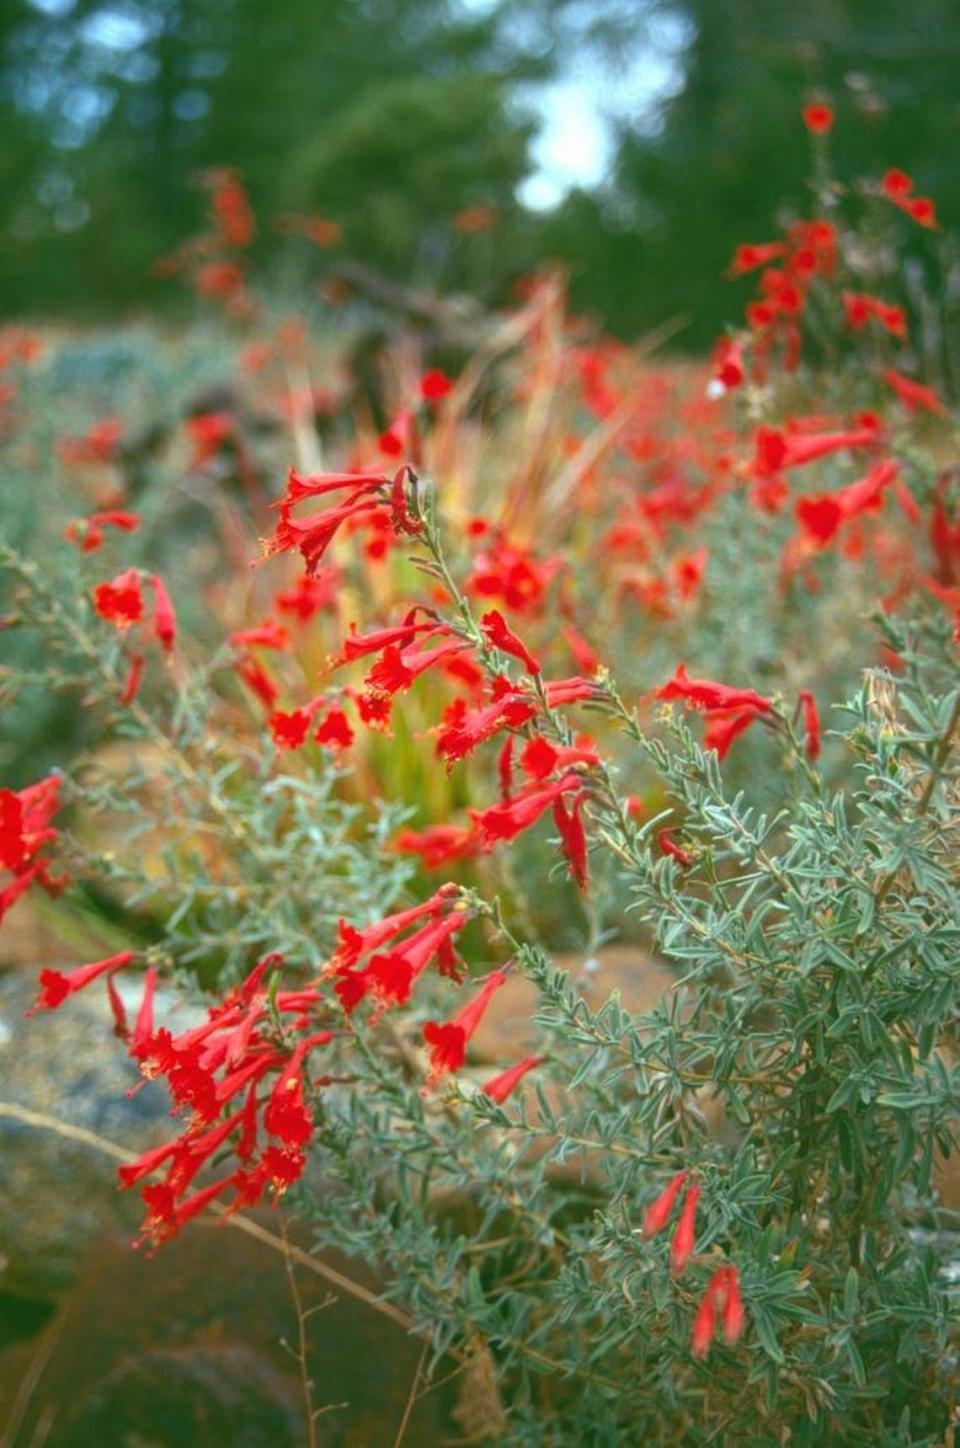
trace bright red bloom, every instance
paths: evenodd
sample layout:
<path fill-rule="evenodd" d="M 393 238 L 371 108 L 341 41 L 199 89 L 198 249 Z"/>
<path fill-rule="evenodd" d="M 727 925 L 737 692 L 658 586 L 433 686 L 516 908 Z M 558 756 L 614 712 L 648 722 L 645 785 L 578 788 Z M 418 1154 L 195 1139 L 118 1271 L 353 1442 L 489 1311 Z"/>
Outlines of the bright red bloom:
<path fill-rule="evenodd" d="M 814 103 L 805 107 L 803 111 L 803 119 L 805 127 L 813 134 L 820 135 L 830 133 L 834 123 L 834 112 L 832 107 L 824 103 Z"/>
<path fill-rule="evenodd" d="M 642 1227 L 643 1235 L 649 1238 L 658 1234 L 667 1223 L 677 1200 L 687 1181 L 689 1173 L 686 1168 L 676 1174 L 647 1210 Z"/>
<path fill-rule="evenodd" d="M 164 650 L 170 653 L 175 643 L 177 628 L 176 616 L 170 596 L 162 579 L 157 575 L 152 575 L 150 580 L 154 594 L 154 630 Z"/>
<path fill-rule="evenodd" d="M 312 712 L 306 708 L 298 708 L 289 712 L 275 711 L 270 717 L 268 722 L 273 741 L 279 749 L 298 749 L 303 745 L 312 722 Z"/>
<path fill-rule="evenodd" d="M 938 229 L 938 224 L 935 204 L 933 200 L 927 197 L 912 197 L 907 200 L 903 208 L 917 223 L 929 229 Z"/>
<path fill-rule="evenodd" d="M 313 736 L 315 742 L 339 749 L 348 747 L 354 741 L 354 734 L 346 714 L 341 708 L 334 706 L 329 709 Z"/>
<path fill-rule="evenodd" d="M 481 1089 L 494 1102 L 502 1105 L 508 1098 L 522 1079 L 530 1072 L 545 1061 L 546 1057 L 533 1055 L 526 1058 L 495 1076 L 485 1083 Z"/>
<path fill-rule="evenodd" d="M 922 409 L 938 415 L 946 415 L 947 409 L 934 390 L 906 377 L 893 369 L 885 369 L 882 374 L 884 381 L 893 389 L 903 406 L 909 411 L 913 412 Z"/>
<path fill-rule="evenodd" d="M 509 800 L 482 811 L 470 810 L 470 815 L 487 849 L 500 840 L 510 840 L 533 825 L 566 792 L 581 789 L 583 781 L 579 774 L 570 773 L 544 786 L 530 786 Z"/>
<path fill-rule="evenodd" d="M 234 434 L 235 422 L 232 412 L 227 411 L 195 415 L 186 420 L 185 427 L 192 444 L 192 454 L 188 465 L 191 470 L 199 470 L 220 453 L 223 446 Z"/>
<path fill-rule="evenodd" d="M 874 446 L 878 440 L 876 428 L 872 426 L 842 432 L 820 433 L 785 432 L 761 426 L 755 435 L 756 451 L 752 466 L 753 476 L 760 479 L 785 469 L 804 465 L 841 450 Z"/>
<path fill-rule="evenodd" d="M 737 247 L 730 268 L 730 276 L 738 276 L 768 265 L 772 261 L 784 256 L 787 250 L 785 242 L 779 242 L 751 244 L 742 244 Z"/>
<path fill-rule="evenodd" d="M 580 794 L 574 801 L 568 814 L 562 798 L 557 798 L 553 805 L 553 815 L 572 877 L 580 890 L 585 890 L 587 883 L 587 845 L 585 832 L 581 816 L 584 795 Z"/>
<path fill-rule="evenodd" d="M 681 663 L 677 667 L 673 678 L 654 692 L 654 697 L 664 700 L 680 699 L 692 707 L 703 710 L 751 709 L 761 713 L 769 712 L 773 706 L 771 701 L 751 689 L 739 689 L 703 679 L 690 678 L 687 674 L 685 664 Z"/>
<path fill-rule="evenodd" d="M 284 497 L 276 503 L 280 516 L 273 536 L 261 541 L 265 558 L 294 549 L 300 550 L 309 577 L 313 576 L 325 551 L 342 525 L 369 513 L 380 506 L 389 492 L 389 480 L 381 474 L 369 473 L 327 474 L 304 479 L 291 467 Z M 328 496 L 341 492 L 346 496 L 336 505 L 300 521 L 293 519 L 293 509 L 304 500 Z"/>
<path fill-rule="evenodd" d="M 913 188 L 912 178 L 902 170 L 895 168 L 890 168 L 885 174 L 882 181 L 882 189 L 891 200 L 900 200 L 909 195 Z"/>
<path fill-rule="evenodd" d="M 427 1089 L 445 1074 L 459 1070 L 465 1062 L 467 1043 L 479 1025 L 492 996 L 506 981 L 506 969 L 499 969 L 488 976 L 477 994 L 450 1023 L 428 1021 L 424 1027 L 424 1039 L 431 1048 L 431 1063 L 426 1085 Z"/>
<path fill-rule="evenodd" d="M 681 866 L 688 868 L 694 865 L 695 861 L 694 857 L 674 842 L 668 829 L 658 831 L 657 842 L 662 853 L 676 859 Z"/>
<path fill-rule="evenodd" d="M 248 629 L 237 631 L 229 635 L 229 642 L 232 647 L 240 649 L 258 647 L 279 651 L 283 651 L 289 648 L 290 640 L 285 628 L 273 620 L 268 620 L 264 623 Z"/>
<path fill-rule="evenodd" d="M 702 1359 L 707 1355 L 714 1336 L 716 1312 L 715 1308 L 716 1290 L 715 1286 L 716 1274 L 711 1279 L 698 1307 L 692 1326 L 691 1349 L 694 1357 Z"/>
<path fill-rule="evenodd" d="M 342 578 L 341 570 L 334 565 L 317 570 L 314 577 L 303 575 L 291 588 L 278 591 L 273 599 L 278 612 L 290 615 L 302 622 L 308 622 L 318 611 L 334 609 L 336 602 L 337 594 Z"/>
<path fill-rule="evenodd" d="M 520 660 L 531 675 L 540 674 L 541 666 L 517 635 L 510 628 L 503 616 L 498 610 L 490 610 L 482 616 L 481 622 L 482 630 L 488 641 L 493 647 Z"/>
<path fill-rule="evenodd" d="M 720 760 L 724 759 L 735 739 L 749 728 L 762 715 L 754 708 L 746 709 L 725 709 L 709 710 L 705 712 L 705 727 L 703 745 L 705 750 L 715 749 Z"/>
<path fill-rule="evenodd" d="M 527 696 L 511 688 L 492 703 L 475 709 L 468 709 L 463 699 L 456 699 L 445 712 L 442 724 L 437 733 L 437 754 L 451 762 L 463 757 L 504 729 L 520 727 L 536 715 L 536 706 Z"/>
<path fill-rule="evenodd" d="M 128 671 L 120 697 L 120 703 L 125 707 L 129 706 L 135 699 L 139 691 L 145 662 L 145 656 L 139 653 L 134 653 L 131 657 Z"/>
<path fill-rule="evenodd" d="M 26 1014 L 32 1015 L 41 1010 L 57 1008 L 69 996 L 78 992 L 103 975 L 121 970 L 134 960 L 135 954 L 131 951 L 126 951 L 103 960 L 79 967 L 65 974 L 49 968 L 42 970 L 39 977 L 40 993 L 35 1004 Z"/>
<path fill-rule="evenodd" d="M 93 552 L 103 544 L 103 528 L 109 527 L 128 532 L 135 531 L 141 523 L 138 515 L 120 510 L 106 510 L 88 515 L 67 525 L 65 535 L 69 541 L 74 542 L 84 552 Z"/>
<path fill-rule="evenodd" d="M 420 387 L 421 395 L 426 401 L 437 402 L 448 396 L 453 389 L 454 384 L 448 376 L 438 369 L 432 369 L 422 376 Z"/>
<path fill-rule="evenodd" d="M 842 297 L 847 327 L 853 331 L 861 330 L 872 320 L 876 320 L 892 335 L 904 341 L 907 336 L 907 322 L 906 315 L 902 307 L 885 303 L 880 299 L 867 294 L 844 291 Z"/>
<path fill-rule="evenodd" d="M 671 1269 L 677 1274 L 681 1273 L 692 1255 L 695 1243 L 695 1218 L 700 1189 L 698 1183 L 693 1183 L 687 1191 L 671 1246 Z"/>
<path fill-rule="evenodd" d="M 805 748 L 807 756 L 811 761 L 819 757 L 821 746 L 821 733 L 819 715 L 815 699 L 810 691 L 805 689 L 800 691 L 798 698 L 803 711 L 806 740 Z"/>
<path fill-rule="evenodd" d="M 105 619 L 113 623 L 121 632 L 143 618 L 144 608 L 140 578 L 136 569 L 130 568 L 109 582 L 102 582 L 94 589 L 94 605 L 97 612 Z"/>
<path fill-rule="evenodd" d="M 238 676 L 261 700 L 268 710 L 273 710 L 279 696 L 279 686 L 263 665 L 251 656 L 247 655 L 239 658 L 233 666 Z"/>

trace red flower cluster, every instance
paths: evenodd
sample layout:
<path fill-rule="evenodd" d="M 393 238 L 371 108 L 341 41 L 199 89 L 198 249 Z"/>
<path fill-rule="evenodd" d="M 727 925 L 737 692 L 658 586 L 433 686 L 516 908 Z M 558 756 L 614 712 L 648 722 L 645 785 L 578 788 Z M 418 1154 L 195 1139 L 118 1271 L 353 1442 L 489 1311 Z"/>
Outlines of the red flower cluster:
<path fill-rule="evenodd" d="M 694 1356 L 702 1358 L 706 1355 L 715 1333 L 717 1307 L 721 1312 L 721 1323 L 725 1339 L 732 1344 L 741 1336 L 744 1323 L 744 1313 L 739 1288 L 739 1275 L 736 1266 L 726 1265 L 717 1269 L 710 1278 L 692 1326 L 692 1348 Z M 689 1171 L 685 1169 L 677 1173 L 647 1210 L 642 1227 L 643 1235 L 648 1238 L 656 1236 L 667 1225 L 680 1194 L 685 1192 L 682 1208 L 673 1235 L 670 1253 L 672 1271 L 678 1275 L 684 1270 L 693 1254 L 695 1243 L 695 1219 L 700 1190 L 696 1182 L 688 1185 Z"/>
<path fill-rule="evenodd" d="M 303 557 L 308 577 L 314 577 L 320 560 L 342 526 L 359 520 L 367 524 L 378 518 L 400 535 L 419 532 L 419 524 L 415 522 L 407 507 L 406 486 L 415 479 L 409 468 L 404 467 L 390 480 L 378 472 L 327 474 L 304 479 L 293 467 L 289 471 L 286 494 L 278 503 L 279 521 L 272 537 L 263 540 L 264 558 L 296 549 Z M 343 495 L 335 505 L 301 520 L 294 519 L 294 509 L 305 500 L 328 498 L 336 494 Z"/>
<path fill-rule="evenodd" d="M 913 195 L 913 180 L 908 174 L 898 168 L 891 168 L 884 175 L 881 186 L 884 196 L 907 214 L 920 225 L 929 229 L 938 229 L 935 204 L 931 198 Z"/>
<path fill-rule="evenodd" d="M 56 840 L 57 832 L 51 822 L 59 807 L 60 779 L 52 775 L 18 791 L 0 789 L 0 867 L 13 877 L 0 891 L 0 921 L 35 880 L 47 893 L 56 894 L 66 882 L 50 874 L 51 862 L 46 848 Z"/>
<path fill-rule="evenodd" d="M 145 606 L 142 589 L 142 576 L 137 569 L 131 567 L 108 582 L 102 582 L 94 588 L 94 606 L 97 613 L 123 633 L 144 620 Z M 177 633 L 176 615 L 168 590 L 159 575 L 148 575 L 148 582 L 153 594 L 153 607 L 152 632 L 166 654 L 172 653 Z M 135 652 L 131 657 L 126 682 L 121 695 L 121 703 L 128 705 L 134 698 L 138 690 L 144 666 L 144 657 Z"/>

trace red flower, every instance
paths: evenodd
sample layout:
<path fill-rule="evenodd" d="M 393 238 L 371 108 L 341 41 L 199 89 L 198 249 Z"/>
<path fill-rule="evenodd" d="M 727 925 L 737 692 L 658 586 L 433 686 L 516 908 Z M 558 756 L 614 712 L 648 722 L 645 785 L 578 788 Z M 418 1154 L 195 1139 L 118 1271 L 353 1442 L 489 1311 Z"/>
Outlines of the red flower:
<path fill-rule="evenodd" d="M 688 1188 L 671 1246 L 671 1269 L 677 1274 L 681 1273 L 692 1255 L 695 1243 L 695 1218 L 700 1189 L 698 1184 L 694 1183 Z"/>
<path fill-rule="evenodd" d="M 315 742 L 339 749 L 348 747 L 353 742 L 354 734 L 345 712 L 340 707 L 330 707 L 313 736 Z"/>
<path fill-rule="evenodd" d="M 692 1327 L 691 1349 L 694 1356 L 701 1359 L 705 1357 L 713 1340 L 715 1329 L 716 1274 L 710 1281 L 698 1308 Z"/>
<path fill-rule="evenodd" d="M 805 107 L 803 111 L 803 122 L 810 133 L 819 135 L 829 133 L 834 123 L 834 112 L 832 107 L 823 103 L 814 103 Z"/>
<path fill-rule="evenodd" d="M 946 415 L 947 409 L 933 390 L 906 377 L 893 369 L 885 369 L 882 374 L 883 380 L 893 389 L 903 406 L 909 411 L 913 412 L 919 409 L 923 409 L 938 415 Z"/>
<path fill-rule="evenodd" d="M 421 395 L 426 401 L 437 402 L 445 398 L 453 390 L 454 384 L 446 374 L 437 369 L 432 369 L 423 375 L 420 386 Z"/>
<path fill-rule="evenodd" d="M 273 710 L 279 696 L 279 686 L 262 664 L 251 656 L 241 656 L 233 666 L 238 676 L 261 700 L 268 710 Z"/>
<path fill-rule="evenodd" d="M 103 528 L 112 527 L 122 531 L 133 532 L 139 527 L 140 519 L 136 514 L 119 510 L 107 510 L 91 514 L 84 518 L 76 520 L 67 525 L 65 536 L 80 547 L 83 552 L 93 552 L 103 544 Z"/>
<path fill-rule="evenodd" d="M 495 648 L 520 660 L 531 675 L 540 674 L 540 665 L 516 634 L 511 630 L 503 616 L 498 610 L 491 610 L 483 615 L 481 621 L 482 629 L 489 643 Z"/>
<path fill-rule="evenodd" d="M 161 578 L 153 574 L 150 579 L 154 594 L 154 630 L 164 650 L 170 653 L 175 642 L 177 629 L 176 616 L 169 594 Z"/>
<path fill-rule="evenodd" d="M 805 746 L 807 757 L 811 760 L 818 758 L 821 750 L 821 733 L 819 716 L 815 699 L 812 693 L 808 690 L 801 690 L 799 694 L 799 704 L 803 709 L 806 738 Z"/>
<path fill-rule="evenodd" d="M 289 646 L 290 640 L 285 628 L 271 619 L 261 625 L 229 634 L 229 644 L 235 648 L 260 647 L 280 651 L 286 650 Z"/>
<path fill-rule="evenodd" d="M 393 841 L 393 848 L 401 853 L 419 855 L 424 868 L 430 871 L 456 859 L 469 858 L 479 852 L 480 842 L 474 830 L 468 827 L 443 824 L 436 824 L 421 831 L 401 830 Z"/>
<path fill-rule="evenodd" d="M 751 689 L 738 689 L 708 680 L 691 678 L 687 675 L 685 664 L 680 663 L 672 679 L 655 691 L 654 697 L 665 700 L 681 699 L 692 707 L 703 710 L 751 709 L 759 713 L 769 712 L 773 706 L 771 701 Z"/>
<path fill-rule="evenodd" d="M 142 654 L 136 653 L 131 657 L 128 671 L 120 698 L 120 703 L 125 707 L 130 705 L 136 697 L 139 689 L 145 664 L 145 658 Z"/>
<path fill-rule="evenodd" d="M 497 841 L 514 839 L 517 835 L 534 825 L 544 812 L 567 792 L 582 788 L 582 778 L 579 774 L 568 773 L 558 780 L 541 787 L 531 786 L 513 797 L 510 801 L 493 806 L 483 811 L 471 810 L 470 814 L 486 847 L 490 848 Z"/>
<path fill-rule="evenodd" d="M 431 1048 L 431 1064 L 425 1088 L 430 1087 L 445 1074 L 460 1070 L 465 1060 L 467 1043 L 479 1025 L 492 996 L 506 981 L 506 969 L 499 969 L 488 976 L 477 994 L 450 1023 L 440 1024 L 429 1020 L 424 1027 L 424 1039 Z"/>
<path fill-rule="evenodd" d="M 113 623 L 121 632 L 143 618 L 144 608 L 140 578 L 136 569 L 130 568 L 111 581 L 98 584 L 94 591 L 94 605 L 97 612 L 105 619 Z"/>
<path fill-rule="evenodd" d="M 279 520 L 273 536 L 261 541 L 265 558 L 294 549 L 299 550 L 304 560 L 308 577 L 314 575 L 323 554 L 342 525 L 368 513 L 381 505 L 389 491 L 389 480 L 381 474 L 367 473 L 327 474 L 305 479 L 292 468 L 288 475 L 286 495 L 275 505 L 279 510 Z M 326 497 L 336 493 L 345 493 L 344 499 L 336 505 L 300 521 L 293 520 L 293 511 L 297 504 L 307 499 Z"/>
<path fill-rule="evenodd" d="M 715 1333 L 717 1305 L 721 1305 L 721 1323 L 725 1339 L 729 1344 L 734 1342 L 741 1336 L 744 1320 L 743 1308 L 739 1288 L 739 1275 L 736 1267 L 731 1265 L 718 1268 L 710 1278 L 693 1323 L 691 1347 L 694 1356 L 702 1359 L 707 1355 Z"/>
<path fill-rule="evenodd" d="M 909 195 L 913 188 L 912 178 L 902 170 L 895 168 L 890 168 L 885 174 L 882 181 L 882 189 L 891 200 L 900 200 Z"/>
<path fill-rule="evenodd" d="M 754 244 L 742 244 L 737 247 L 730 268 L 730 276 L 738 276 L 767 265 L 772 261 L 783 256 L 786 252 L 786 244 L 781 242 Z"/>
<path fill-rule="evenodd" d="M 563 799 L 558 797 L 553 803 L 553 817 L 561 838 L 562 846 L 570 868 L 571 876 L 580 890 L 585 890 L 587 883 L 587 843 L 581 816 L 583 797 L 581 793 L 574 801 L 568 814 Z"/>
<path fill-rule="evenodd" d="M 41 1010 L 57 1008 L 69 996 L 83 989 L 100 976 L 118 971 L 129 965 L 135 957 L 134 951 L 126 951 L 103 960 L 79 967 L 65 974 L 49 968 L 41 971 L 39 981 L 41 989 L 35 1004 L 26 1014 L 32 1015 Z"/>
<path fill-rule="evenodd" d="M 658 832 L 657 841 L 662 853 L 676 859 L 681 866 L 688 868 L 694 865 L 695 861 L 694 857 L 674 842 L 668 830 L 664 829 Z"/>
<path fill-rule="evenodd" d="M 544 1062 L 546 1058 L 542 1056 L 530 1056 L 508 1068 L 485 1083 L 481 1089 L 494 1102 L 502 1105 L 508 1098 L 522 1079 L 532 1070 Z"/>
<path fill-rule="evenodd" d="M 642 1228 L 643 1235 L 649 1238 L 658 1234 L 667 1223 L 677 1199 L 687 1180 L 689 1173 L 686 1168 L 678 1172 L 650 1206 L 645 1216 Z"/>

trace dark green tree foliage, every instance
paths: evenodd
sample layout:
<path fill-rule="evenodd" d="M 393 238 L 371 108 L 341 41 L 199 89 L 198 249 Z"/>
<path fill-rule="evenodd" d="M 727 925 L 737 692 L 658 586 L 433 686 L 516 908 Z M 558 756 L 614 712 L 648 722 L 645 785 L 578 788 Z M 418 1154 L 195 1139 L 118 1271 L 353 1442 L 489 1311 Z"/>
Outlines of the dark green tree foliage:
<path fill-rule="evenodd" d="M 738 242 L 767 239 L 772 215 L 810 214 L 810 145 L 799 114 L 807 100 L 825 98 L 836 107 L 837 121 L 831 140 L 835 175 L 875 178 L 885 165 L 904 167 L 916 177 L 918 189 L 936 197 L 940 214 L 948 229 L 960 218 L 960 176 L 956 163 L 960 129 L 957 77 L 960 72 L 960 9 L 954 0 L 810 0 L 801 6 L 790 0 L 686 0 L 662 8 L 691 22 L 682 89 L 667 105 L 659 127 L 643 132 L 627 123 L 622 129 L 613 178 L 598 195 L 575 194 L 547 226 L 546 244 L 573 266 L 579 302 L 601 311 L 625 336 L 674 318 L 686 322 L 677 339 L 694 348 L 709 344 L 730 314 L 736 298 L 716 285 Z"/>
<path fill-rule="evenodd" d="M 50 311 L 79 305 L 103 311 L 151 299 L 150 264 L 201 224 L 202 202 L 194 182 L 203 167 L 229 165 L 243 171 L 258 213 L 269 223 L 282 212 L 316 207 L 359 228 L 350 248 L 363 259 L 407 273 L 435 221 L 476 200 L 517 208 L 513 191 L 528 169 L 529 122 L 507 107 L 506 81 L 544 72 L 521 28 L 503 29 L 519 6 L 501 6 L 484 19 L 443 0 L 384 0 L 350 6 L 330 0 L 176 0 L 130 0 L 121 7 L 88 0 L 17 0 L 0 23 L 0 100 L 11 123 L 0 143 L 0 220 L 7 256 L 0 278 L 0 303 L 7 311 Z"/>

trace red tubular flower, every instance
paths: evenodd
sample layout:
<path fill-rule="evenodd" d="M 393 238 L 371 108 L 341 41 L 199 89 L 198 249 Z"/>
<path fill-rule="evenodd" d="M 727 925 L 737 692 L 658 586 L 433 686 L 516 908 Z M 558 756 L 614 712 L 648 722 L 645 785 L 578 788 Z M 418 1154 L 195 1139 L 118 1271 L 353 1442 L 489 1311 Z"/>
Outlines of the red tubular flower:
<path fill-rule="evenodd" d="M 814 103 L 805 107 L 803 111 L 803 120 L 806 127 L 812 134 L 819 135 L 829 134 L 834 124 L 834 112 L 832 107 L 824 103 Z"/>
<path fill-rule="evenodd" d="M 483 811 L 470 810 L 470 815 L 486 847 L 489 848 L 498 841 L 512 839 L 535 824 L 546 810 L 565 793 L 583 786 L 581 775 L 571 773 L 543 787 L 530 787 L 514 796 L 510 801 L 493 806 Z"/>
<path fill-rule="evenodd" d="M 425 401 L 438 402 L 448 396 L 453 389 L 454 384 L 448 376 L 438 369 L 432 369 L 422 376 L 420 387 L 421 395 Z"/>
<path fill-rule="evenodd" d="M 145 659 L 144 655 L 137 653 L 132 655 L 124 686 L 120 696 L 120 704 L 125 707 L 130 705 L 138 694 L 145 664 Z"/>
<path fill-rule="evenodd" d="M 128 532 L 136 531 L 140 524 L 140 518 L 136 514 L 120 510 L 106 510 L 91 514 L 84 518 L 76 520 L 66 526 L 65 535 L 68 540 L 75 543 L 84 552 L 93 552 L 103 544 L 103 528 L 109 527 Z"/>
<path fill-rule="evenodd" d="M 648 1238 L 655 1236 L 661 1231 L 668 1221 L 678 1197 L 684 1187 L 689 1175 L 688 1169 L 683 1169 L 676 1174 L 647 1210 L 642 1227 L 643 1235 Z"/>
<path fill-rule="evenodd" d="M 727 709 L 709 710 L 705 712 L 705 727 L 703 745 L 705 750 L 715 749 L 720 760 L 725 758 L 734 740 L 754 723 L 762 715 L 754 708 L 748 709 Z"/>
<path fill-rule="evenodd" d="M 885 174 L 881 183 L 884 193 L 892 200 L 900 200 L 909 195 L 913 188 L 912 178 L 905 172 L 897 168 L 890 168 Z"/>
<path fill-rule="evenodd" d="M 729 1344 L 737 1341 L 742 1333 L 744 1322 L 744 1310 L 739 1285 L 739 1274 L 736 1266 L 729 1265 L 721 1270 L 725 1273 L 724 1285 L 725 1297 L 722 1313 L 722 1326 L 724 1337 Z"/>
<path fill-rule="evenodd" d="M 281 750 L 297 749 L 303 745 L 312 722 L 312 713 L 309 708 L 298 708 L 288 712 L 276 710 L 267 721 L 275 745 Z"/>
<path fill-rule="evenodd" d="M 346 714 L 341 708 L 334 706 L 329 709 L 313 736 L 315 742 L 339 749 L 348 747 L 354 741 L 354 734 Z"/>
<path fill-rule="evenodd" d="M 531 1071 L 543 1063 L 546 1057 L 533 1055 L 526 1058 L 495 1076 L 485 1083 L 481 1089 L 494 1102 L 502 1105 L 509 1097 L 523 1078 Z"/>
<path fill-rule="evenodd" d="M 765 427 L 758 428 L 755 438 L 756 450 L 752 466 L 753 477 L 760 478 L 797 466 L 802 466 L 838 451 L 856 448 L 875 446 L 878 440 L 876 427 L 870 426 L 838 432 L 820 433 L 788 433 Z"/>
<path fill-rule="evenodd" d="M 232 647 L 242 650 L 252 647 L 260 647 L 272 650 L 283 651 L 289 648 L 290 639 L 285 627 L 273 620 L 268 620 L 262 624 L 248 629 L 237 631 L 229 635 L 228 641 Z"/>
<path fill-rule="evenodd" d="M 784 242 L 772 242 L 755 244 L 742 244 L 737 247 L 729 271 L 729 276 L 736 277 L 768 265 L 773 261 L 785 255 L 787 248 Z"/>
<path fill-rule="evenodd" d="M 380 949 L 389 942 L 395 940 L 410 926 L 426 918 L 442 914 L 456 901 L 460 893 L 457 886 L 449 883 L 441 887 L 427 900 L 418 905 L 390 915 L 360 930 L 341 920 L 338 924 L 339 944 L 324 968 L 324 974 L 336 973 L 355 964 L 365 955 Z"/>
<path fill-rule="evenodd" d="M 125 951 L 103 960 L 79 967 L 65 974 L 49 968 L 41 971 L 39 979 L 40 991 L 36 1003 L 26 1014 L 31 1016 L 42 1010 L 55 1009 L 69 996 L 78 992 L 103 975 L 121 970 L 134 960 L 135 954 L 131 951 Z"/>
<path fill-rule="evenodd" d="M 597 672 L 601 664 L 600 658 L 587 639 L 570 623 L 565 623 L 562 628 L 561 632 L 576 666 L 586 675 L 591 675 Z"/>
<path fill-rule="evenodd" d="M 891 368 L 883 371 L 882 378 L 893 390 L 904 407 L 911 412 L 921 409 L 939 415 L 946 415 L 947 410 L 944 404 L 933 390 L 908 378 Z"/>
<path fill-rule="evenodd" d="M 695 1243 L 695 1220 L 700 1188 L 697 1183 L 693 1183 L 687 1191 L 679 1219 L 671 1245 L 671 1269 L 677 1274 L 681 1273 L 692 1255 Z"/>
<path fill-rule="evenodd" d="M 717 1273 L 711 1278 L 697 1310 L 692 1326 L 691 1349 L 694 1357 L 701 1359 L 706 1357 L 713 1339 L 715 1330 L 716 1311 L 715 1306 Z"/>
<path fill-rule="evenodd" d="M 541 670 L 540 664 L 514 632 L 510 628 L 503 616 L 498 610 L 491 610 L 484 614 L 481 620 L 482 630 L 488 641 L 493 647 L 518 659 L 531 675 L 538 675 Z"/>
<path fill-rule="evenodd" d="M 263 665 L 250 655 L 240 657 L 233 666 L 238 676 L 260 699 L 268 710 L 273 710 L 279 696 L 279 687 L 275 681 Z"/>
<path fill-rule="evenodd" d="M 300 550 L 308 576 L 313 576 L 325 551 L 342 525 L 380 506 L 389 492 L 389 480 L 381 474 L 367 473 L 321 475 L 315 478 L 303 479 L 294 469 L 290 469 L 286 494 L 275 506 L 279 509 L 279 519 L 273 536 L 262 541 L 264 559 L 292 549 Z M 345 499 L 335 506 L 299 522 L 292 517 L 295 506 L 306 499 L 329 496 L 336 493 L 346 493 Z"/>
<path fill-rule="evenodd" d="M 443 722 L 437 733 L 437 754 L 451 763 L 470 753 L 482 743 L 504 729 L 516 729 L 533 718 L 537 711 L 534 703 L 525 695 L 512 688 L 488 705 L 469 710 L 462 699 L 457 699 L 445 712 Z"/>
<path fill-rule="evenodd" d="M 98 584 L 94 591 L 94 605 L 97 613 L 123 631 L 142 618 L 144 610 L 140 578 L 136 569 L 130 568 L 111 581 Z"/>
<path fill-rule="evenodd" d="M 460 1069 L 465 1061 L 467 1043 L 477 1028 L 493 994 L 505 983 L 507 976 L 506 969 L 499 969 L 488 976 L 477 994 L 450 1023 L 427 1022 L 424 1027 L 424 1039 L 431 1048 L 431 1063 L 425 1089 L 429 1089 L 443 1075 Z"/>
<path fill-rule="evenodd" d="M 772 701 L 760 695 L 752 689 L 739 689 L 703 679 L 691 678 L 687 675 L 685 664 L 680 663 L 672 679 L 655 691 L 654 697 L 664 700 L 681 699 L 692 707 L 703 710 L 750 709 L 762 714 L 772 711 Z"/>
<path fill-rule="evenodd" d="M 415 622 L 416 608 L 408 613 L 403 623 L 374 631 L 365 635 L 359 635 L 354 632 L 348 634 L 339 653 L 331 657 L 329 663 L 332 669 L 370 654 L 383 652 L 389 645 L 403 648 L 409 644 L 420 634 L 447 633 L 445 626 L 439 624 L 432 618 L 419 624 Z"/>
<path fill-rule="evenodd" d="M 427 870 L 432 870 L 454 860 L 470 858 L 480 851 L 480 842 L 472 828 L 464 826 L 437 824 L 420 831 L 401 830 L 394 839 L 391 847 L 400 853 L 419 855 L 423 866 Z"/>
<path fill-rule="evenodd" d="M 580 890 L 585 890 L 587 885 L 587 843 L 581 816 L 583 796 L 581 793 L 574 801 L 568 814 L 563 799 L 558 797 L 553 803 L 553 817 L 561 838 L 564 853 L 568 862 L 572 878 Z"/>
<path fill-rule="evenodd" d="M 658 845 L 662 853 L 676 859 L 679 864 L 685 868 L 693 867 L 696 859 L 677 844 L 672 838 L 669 830 L 663 829 L 658 832 L 657 839 Z"/>
<path fill-rule="evenodd" d="M 821 746 L 821 733 L 819 716 L 815 699 L 812 693 L 805 689 L 799 692 L 799 703 L 803 710 L 806 738 L 805 749 L 808 759 L 813 760 L 819 757 Z"/>
<path fill-rule="evenodd" d="M 165 652 L 170 652 L 174 646 L 177 630 L 176 616 L 170 596 L 162 579 L 157 575 L 152 575 L 150 579 L 154 594 L 154 630 Z"/>

